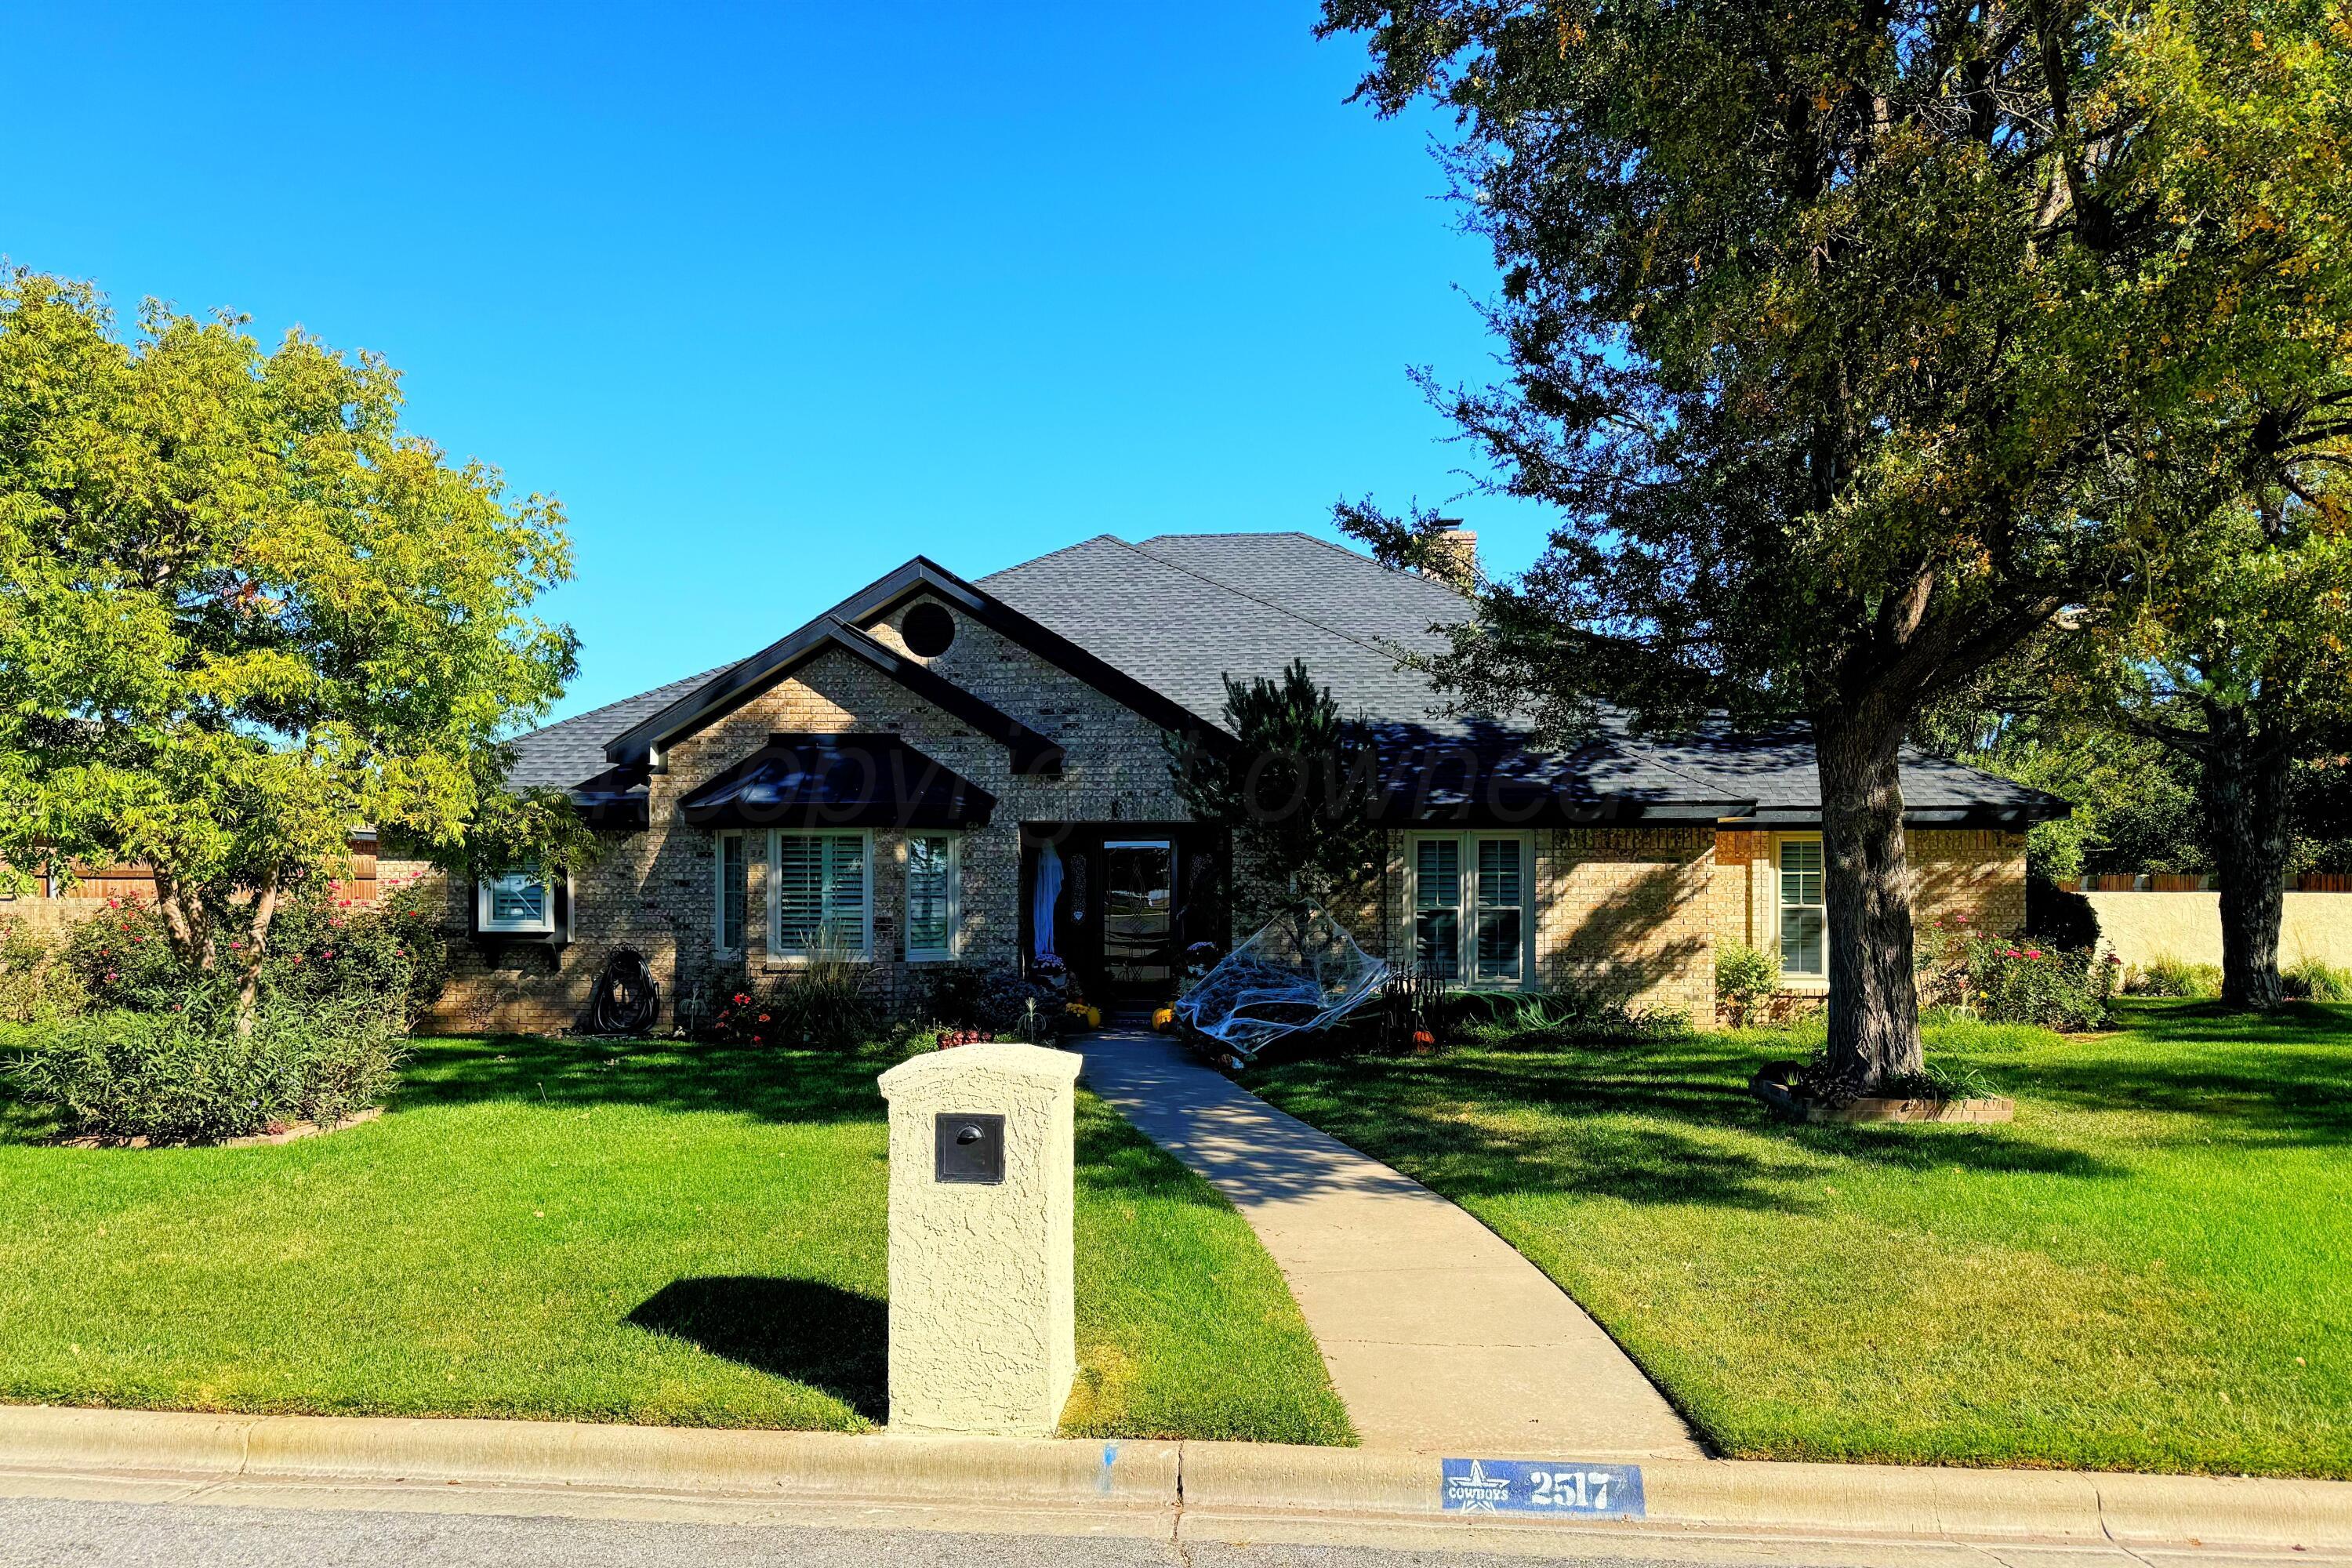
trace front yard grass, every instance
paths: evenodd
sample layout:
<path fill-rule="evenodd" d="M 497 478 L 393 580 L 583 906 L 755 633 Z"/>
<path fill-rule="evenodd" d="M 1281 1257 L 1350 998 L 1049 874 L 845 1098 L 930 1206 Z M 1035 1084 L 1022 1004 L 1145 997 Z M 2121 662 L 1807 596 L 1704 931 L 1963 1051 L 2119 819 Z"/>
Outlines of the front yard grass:
<path fill-rule="evenodd" d="M 40 1127 L 0 1104 L 0 1399 L 16 1402 L 259 1412 L 489 1416 L 859 1430 L 886 1417 L 887 1137 L 876 1078 L 885 1057 L 501 1038 L 421 1040 L 389 1114 L 375 1122 L 280 1147 L 120 1151 L 43 1146 Z M 1080 1097 L 1076 1306 L 1081 1373 L 1068 1417 L 1075 1435 L 1349 1442 L 1346 1417 L 1280 1274 L 1231 1205 L 1089 1097 Z"/>
<path fill-rule="evenodd" d="M 1440 1057 L 1294 1063 L 1253 1074 L 1250 1084 L 1280 1105 L 1460 1202 L 1554 1277 L 1609 1330 L 1721 1451 L 1741 1458 L 2094 1468 L 2352 1478 L 2352 1006 L 2302 1005 L 2263 1020 L 2192 1004 L 2132 1004 L 2120 1032 L 2081 1038 L 1954 1022 L 1929 1027 L 1930 1060 L 1975 1066 L 2019 1102 L 2015 1123 L 1998 1127 L 1801 1128 L 1774 1120 L 1743 1089 L 1762 1061 L 1801 1055 L 1813 1042 L 1768 1031 L 1586 1048 L 1460 1048 Z"/>

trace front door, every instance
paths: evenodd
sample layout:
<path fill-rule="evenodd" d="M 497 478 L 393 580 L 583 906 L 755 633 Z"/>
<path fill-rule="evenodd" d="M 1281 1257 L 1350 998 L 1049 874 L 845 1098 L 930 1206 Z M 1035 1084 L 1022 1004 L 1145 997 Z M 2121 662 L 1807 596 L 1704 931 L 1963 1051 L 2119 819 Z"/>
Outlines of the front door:
<path fill-rule="evenodd" d="M 1105 896 L 1102 933 L 1105 976 L 1120 992 L 1166 993 L 1175 973 L 1174 931 L 1174 844 L 1170 838 L 1112 839 L 1105 841 Z"/>

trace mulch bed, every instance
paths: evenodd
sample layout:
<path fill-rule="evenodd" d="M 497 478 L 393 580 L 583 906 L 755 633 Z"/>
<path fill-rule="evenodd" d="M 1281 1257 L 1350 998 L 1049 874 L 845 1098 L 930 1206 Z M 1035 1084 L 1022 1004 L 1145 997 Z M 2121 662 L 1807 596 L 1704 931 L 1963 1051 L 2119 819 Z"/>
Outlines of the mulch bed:
<path fill-rule="evenodd" d="M 84 1136 L 58 1140 L 58 1147 L 79 1149 L 110 1148 L 193 1147 L 232 1148 L 266 1145 L 279 1145 L 350 1128 L 376 1120 L 383 1114 L 382 1107 L 373 1107 L 328 1125 L 304 1121 L 258 1133 L 233 1138 L 208 1144 L 157 1143 L 142 1135 L 127 1140 Z"/>
<path fill-rule="evenodd" d="M 2015 1118 L 2015 1101 L 2004 1096 L 1953 1100 L 1906 1099 L 1863 1097 L 1833 1105 L 1811 1099 L 1793 1088 L 1794 1064 L 1774 1063 L 1753 1075 L 1748 1088 L 1756 1098 L 1790 1120 L 1809 1123 L 1864 1124 L 1927 1122 L 1990 1124 L 2009 1122 Z"/>

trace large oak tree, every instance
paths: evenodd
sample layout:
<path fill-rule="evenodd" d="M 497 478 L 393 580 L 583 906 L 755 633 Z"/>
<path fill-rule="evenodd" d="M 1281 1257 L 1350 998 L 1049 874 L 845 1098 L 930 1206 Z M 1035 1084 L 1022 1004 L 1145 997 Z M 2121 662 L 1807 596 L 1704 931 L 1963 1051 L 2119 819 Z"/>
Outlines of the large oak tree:
<path fill-rule="evenodd" d="M 1831 935 L 1830 1072 L 1859 1089 L 1920 1065 L 1898 749 L 1920 708 L 2049 626 L 2131 592 L 2144 554 L 2178 525 L 2184 488 L 2234 486 L 2336 453 L 2352 304 L 2349 24 L 2336 4 L 1993 0 L 1326 0 L 1324 31 L 1368 33 L 1373 62 L 1360 92 L 1389 113 L 1429 97 L 1458 116 L 1447 159 L 1468 224 L 1491 240 L 1503 279 L 1492 312 L 1509 374 L 1495 387 L 1435 393 L 1493 459 L 1497 488 L 1555 504 L 1562 521 L 1535 569 L 1495 591 L 1440 669 L 1479 703 L 1534 702 L 1569 726 L 1602 693 L 1654 725 L 1808 720 L 1819 754 Z M 1413 526 L 1360 509 L 1346 519 L 1391 552 L 1411 552 Z"/>

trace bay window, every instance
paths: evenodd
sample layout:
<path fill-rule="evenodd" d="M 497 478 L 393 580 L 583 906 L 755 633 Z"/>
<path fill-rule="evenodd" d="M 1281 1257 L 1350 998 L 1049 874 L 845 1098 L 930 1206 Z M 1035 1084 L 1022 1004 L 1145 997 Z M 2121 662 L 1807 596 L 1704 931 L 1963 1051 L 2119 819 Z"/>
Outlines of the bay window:
<path fill-rule="evenodd" d="M 1409 863 L 1414 961 L 1450 984 L 1516 987 L 1525 984 L 1529 965 L 1528 948 L 1532 927 L 1527 900 L 1532 858 L 1530 842 L 1524 834 L 1415 834 L 1410 841 Z"/>
<path fill-rule="evenodd" d="M 550 878 L 538 868 L 513 868 L 485 876 L 477 884 L 477 930 L 485 932 L 535 934 L 551 934 L 554 931 L 555 900 Z"/>
<path fill-rule="evenodd" d="M 804 958 L 820 953 L 862 958 L 871 955 L 870 835 L 862 831 L 833 832 L 779 831 L 772 837 L 771 952 L 780 956 Z"/>

